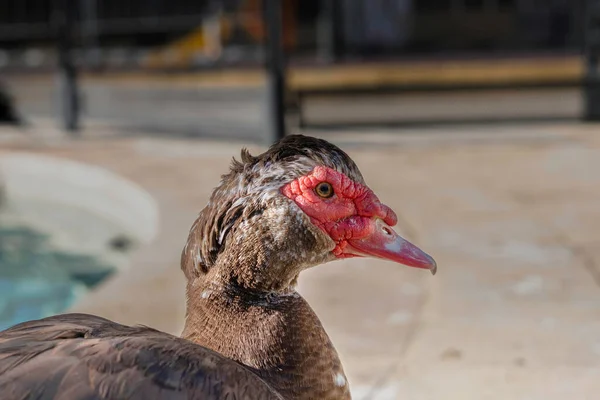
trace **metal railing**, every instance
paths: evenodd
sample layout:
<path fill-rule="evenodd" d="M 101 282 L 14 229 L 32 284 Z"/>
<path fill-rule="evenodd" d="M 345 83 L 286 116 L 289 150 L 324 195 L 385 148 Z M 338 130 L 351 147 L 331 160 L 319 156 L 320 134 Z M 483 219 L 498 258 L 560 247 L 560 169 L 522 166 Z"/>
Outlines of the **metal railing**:
<path fill-rule="evenodd" d="M 261 1 L 229 0 L 7 0 L 0 3 L 0 51 L 31 46 L 49 48 L 56 53 L 61 72 L 62 91 L 71 102 L 64 110 L 65 126 L 75 130 L 78 124 L 74 119 L 79 108 L 75 83 L 81 53 L 87 66 L 98 64 L 94 59 L 107 63 L 106 47 L 128 47 L 135 50 L 156 47 L 167 47 L 196 29 L 205 29 L 203 39 L 209 38 L 216 31 L 229 31 L 227 44 L 217 32 L 217 47 L 243 43 L 258 51 L 259 57 L 264 55 L 263 39 L 269 33 L 278 37 L 276 45 L 267 52 L 270 62 L 273 93 L 282 91 L 284 57 L 280 42 L 287 46 L 287 57 L 297 57 L 301 48 L 315 58 L 332 62 L 352 59 L 367 60 L 384 55 L 393 57 L 454 52 L 488 54 L 519 51 L 534 55 L 541 50 L 580 52 L 584 47 L 588 62 L 586 87 L 588 103 L 588 116 L 600 115 L 597 85 L 591 83 L 598 81 L 598 19 L 596 11 L 599 0 L 449 0 L 444 2 L 431 0 L 312 0 L 263 0 L 264 4 L 280 7 L 278 22 L 290 15 L 300 18 L 301 8 L 313 3 L 315 11 L 307 17 L 310 21 L 290 32 L 289 24 L 279 28 L 264 23 L 263 13 L 255 8 Z M 280 94 L 271 98 L 274 114 L 282 115 Z M 303 40 L 301 46 L 296 39 L 290 47 L 285 39 L 290 34 Z M 143 68 L 148 65 L 138 61 L 144 57 L 134 57 L 133 68 Z M 234 28 L 238 25 L 246 28 L 241 36 Z M 198 66 L 192 61 L 185 61 L 184 68 Z M 262 64 L 265 59 L 255 57 L 251 61 Z M 273 126 L 282 127 L 280 115 Z M 0 53 L 0 69 L 5 57 Z M 214 20 L 218 22 L 216 30 L 212 28 Z M 169 57 L 168 51 L 161 56 Z"/>
<path fill-rule="evenodd" d="M 201 30 L 211 25 L 210 19 L 218 18 L 224 11 L 233 9 L 234 15 L 237 1 L 156 0 L 150 1 L 72 0 L 32 1 L 26 4 L 38 10 L 29 15 L 22 2 L 18 8 L 7 7 L 7 3 L 3 3 L 4 13 L 0 21 L 0 48 L 15 46 L 24 47 L 33 45 L 54 48 L 57 55 L 58 87 L 62 125 L 67 130 L 77 134 L 80 128 L 81 100 L 81 91 L 78 84 L 78 72 L 82 67 L 90 66 L 90 59 L 99 44 L 110 39 L 122 46 L 124 41 L 134 48 L 141 45 L 137 42 L 143 40 L 145 35 L 164 34 L 160 38 L 151 40 L 167 43 L 175 37 L 167 34 L 195 33 L 199 28 L 206 46 L 208 32 Z M 266 0 L 261 8 L 257 9 L 259 19 L 267 22 L 264 34 L 268 39 L 267 64 L 267 105 L 272 122 L 267 125 L 267 134 L 270 142 L 285 135 L 285 125 L 283 121 L 283 92 L 285 87 L 281 27 L 281 4 L 279 0 Z M 260 37 L 255 46 L 263 46 L 263 41 Z M 11 2 L 15 7 L 19 0 Z"/>

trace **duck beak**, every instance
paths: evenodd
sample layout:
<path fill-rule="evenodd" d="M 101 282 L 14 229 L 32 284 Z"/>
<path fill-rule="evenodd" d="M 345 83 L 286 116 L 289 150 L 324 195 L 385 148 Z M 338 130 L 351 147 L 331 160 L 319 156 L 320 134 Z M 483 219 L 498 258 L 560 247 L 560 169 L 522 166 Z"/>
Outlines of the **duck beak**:
<path fill-rule="evenodd" d="M 388 225 L 382 219 L 376 218 L 370 221 L 372 225 L 371 233 L 367 236 L 360 239 L 349 239 L 348 242 L 350 249 L 346 248 L 346 252 L 360 256 L 369 256 L 393 261 L 407 266 L 430 270 L 435 275 L 437 268 L 435 260 L 430 256 L 411 243 L 400 236 Z"/>

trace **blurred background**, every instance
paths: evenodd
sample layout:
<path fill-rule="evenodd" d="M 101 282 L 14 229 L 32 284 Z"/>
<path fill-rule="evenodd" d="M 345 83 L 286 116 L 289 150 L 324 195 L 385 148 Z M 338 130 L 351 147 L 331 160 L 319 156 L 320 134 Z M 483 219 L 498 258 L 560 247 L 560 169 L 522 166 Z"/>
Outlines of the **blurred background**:
<path fill-rule="evenodd" d="M 286 134 L 301 133 L 325 138 L 342 147 L 356 160 L 371 188 L 400 215 L 398 230 L 437 259 L 440 273 L 435 277 L 376 261 L 348 260 L 305 272 L 299 288 L 320 317 L 342 357 L 355 398 L 561 399 L 565 396 L 595 399 L 600 388 L 600 210 L 597 206 L 600 192 L 600 0 L 5 0 L 0 3 L 0 330 L 22 321 L 68 311 L 91 312 L 126 323 L 143 323 L 178 335 L 184 319 L 184 281 L 177 264 L 189 227 L 231 160 L 243 146 L 256 153 Z"/>

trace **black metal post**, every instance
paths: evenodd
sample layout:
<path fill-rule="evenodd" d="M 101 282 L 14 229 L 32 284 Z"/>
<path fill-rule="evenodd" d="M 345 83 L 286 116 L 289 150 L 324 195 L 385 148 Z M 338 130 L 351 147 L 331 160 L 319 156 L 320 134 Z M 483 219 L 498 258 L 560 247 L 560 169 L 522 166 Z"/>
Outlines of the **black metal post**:
<path fill-rule="evenodd" d="M 586 20 L 584 36 L 585 46 L 586 73 L 584 85 L 584 90 L 585 112 L 584 119 L 588 121 L 600 121 L 600 0 L 587 0 L 584 15 Z"/>
<path fill-rule="evenodd" d="M 79 121 L 80 111 L 79 96 L 77 82 L 77 72 L 72 52 L 73 42 L 75 15 L 75 8 L 78 1 L 66 0 L 55 0 L 54 19 L 57 31 L 58 53 L 58 77 L 61 108 L 61 114 L 63 125 L 66 130 L 74 133 L 79 130 Z"/>
<path fill-rule="evenodd" d="M 82 14 L 81 19 L 82 35 L 82 39 L 84 43 L 85 51 L 85 62 L 86 68 L 92 70 L 100 68 L 99 46 L 98 39 L 98 20 L 97 16 L 98 0 L 84 0 L 82 3 Z"/>
<path fill-rule="evenodd" d="M 335 61 L 337 54 L 336 46 L 337 44 L 337 21 L 336 4 L 339 0 L 322 0 L 320 3 L 320 10 L 318 22 L 318 47 L 320 58 L 327 62 L 331 62 Z"/>
<path fill-rule="evenodd" d="M 281 0 L 263 0 L 264 18 L 266 26 L 266 55 L 268 116 L 270 124 L 269 129 L 269 141 L 274 142 L 282 138 L 286 135 L 285 111 L 285 57 L 282 40 L 282 13 Z"/>

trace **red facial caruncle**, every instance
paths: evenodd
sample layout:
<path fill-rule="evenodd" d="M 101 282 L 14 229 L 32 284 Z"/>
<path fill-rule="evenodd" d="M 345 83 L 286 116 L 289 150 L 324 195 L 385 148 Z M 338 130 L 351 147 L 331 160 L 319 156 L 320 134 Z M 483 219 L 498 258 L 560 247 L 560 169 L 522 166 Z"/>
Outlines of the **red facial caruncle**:
<path fill-rule="evenodd" d="M 287 197 L 294 201 L 303 212 L 310 218 L 311 222 L 331 237 L 336 244 L 333 253 L 339 258 L 362 256 L 370 256 L 386 259 L 410 266 L 429 269 L 435 274 L 436 266 L 435 261 L 428 255 L 409 242 L 399 236 L 391 227 L 397 223 L 397 216 L 390 208 L 380 202 L 371 189 L 360 183 L 354 181 L 344 174 L 328 167 L 317 166 L 308 174 L 298 178 L 284 186 L 280 191 Z"/>

